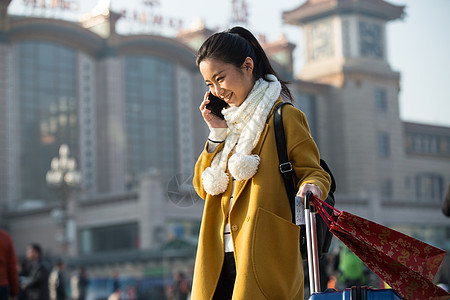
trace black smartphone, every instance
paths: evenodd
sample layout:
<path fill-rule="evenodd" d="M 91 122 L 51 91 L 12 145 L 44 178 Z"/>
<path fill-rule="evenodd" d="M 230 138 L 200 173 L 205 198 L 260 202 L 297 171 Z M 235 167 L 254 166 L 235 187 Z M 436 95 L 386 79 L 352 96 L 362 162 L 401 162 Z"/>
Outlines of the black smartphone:
<path fill-rule="evenodd" d="M 219 98 L 215 96 L 210 92 L 209 93 L 208 98 L 210 102 L 209 102 L 206 106 L 207 109 L 211 110 L 211 113 L 222 119 L 224 119 L 224 117 L 221 111 L 223 111 L 221 110 L 229 105 L 226 102 Z"/>

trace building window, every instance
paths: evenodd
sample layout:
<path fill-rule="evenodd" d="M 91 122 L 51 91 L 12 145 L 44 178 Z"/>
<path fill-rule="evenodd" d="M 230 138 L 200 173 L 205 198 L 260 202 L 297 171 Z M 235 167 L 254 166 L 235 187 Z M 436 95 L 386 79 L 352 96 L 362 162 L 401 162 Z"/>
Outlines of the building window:
<path fill-rule="evenodd" d="M 57 155 L 60 144 L 68 144 L 72 155 L 79 161 L 79 120 L 78 115 L 79 107 L 77 91 L 78 84 L 77 57 L 75 50 L 55 43 L 36 41 L 26 41 L 18 44 L 18 68 L 19 84 L 18 95 L 19 99 L 18 104 L 21 125 L 19 134 L 20 144 L 20 160 L 21 195 L 23 199 L 52 199 L 58 196 L 50 191 L 45 181 L 45 174 L 50 167 L 50 160 Z"/>
<path fill-rule="evenodd" d="M 442 136 L 426 134 L 411 133 L 407 133 L 406 140 L 406 149 L 408 153 L 409 153 L 438 156 L 448 156 L 450 153 L 450 139 Z"/>
<path fill-rule="evenodd" d="M 436 136 L 430 136 L 429 139 L 429 147 L 430 153 L 435 154 L 439 153 L 438 152 L 438 139 L 440 139 Z"/>
<path fill-rule="evenodd" d="M 389 157 L 390 155 L 390 139 L 388 134 L 386 133 L 379 133 L 378 136 L 378 153 L 380 157 Z"/>
<path fill-rule="evenodd" d="M 444 187 L 444 181 L 443 176 L 435 173 L 421 173 L 416 175 L 415 179 L 416 189 L 416 196 L 417 200 L 425 202 L 431 201 L 435 202 L 439 202 L 443 199 Z"/>
<path fill-rule="evenodd" d="M 127 187 L 132 188 L 136 185 L 139 175 L 151 169 L 156 169 L 166 178 L 173 176 L 177 173 L 178 161 L 177 145 L 178 141 L 176 99 L 174 86 L 175 81 L 175 67 L 173 63 L 158 57 L 138 55 L 125 57 L 124 61 L 125 83 L 125 118 L 127 143 Z"/>
<path fill-rule="evenodd" d="M 376 88 L 375 90 L 375 94 L 376 108 L 378 112 L 386 112 L 387 110 L 387 94 L 385 89 L 381 88 Z"/>
<path fill-rule="evenodd" d="M 129 223 L 127 224 L 121 224 L 103 227 L 90 228 L 81 230 L 80 235 L 80 252 L 84 255 L 115 251 L 139 249 L 138 223 Z"/>

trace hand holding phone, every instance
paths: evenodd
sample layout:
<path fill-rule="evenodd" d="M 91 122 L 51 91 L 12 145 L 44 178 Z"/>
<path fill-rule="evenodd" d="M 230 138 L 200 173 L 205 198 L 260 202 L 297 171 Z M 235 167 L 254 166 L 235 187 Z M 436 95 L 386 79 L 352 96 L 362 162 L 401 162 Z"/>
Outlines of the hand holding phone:
<path fill-rule="evenodd" d="M 209 102 L 205 107 L 211 111 L 211 113 L 218 117 L 222 119 L 224 119 L 224 117 L 221 111 L 222 111 L 222 109 L 227 107 L 228 105 L 226 102 L 219 98 L 215 96 L 210 92 L 209 91 L 208 98 Z"/>

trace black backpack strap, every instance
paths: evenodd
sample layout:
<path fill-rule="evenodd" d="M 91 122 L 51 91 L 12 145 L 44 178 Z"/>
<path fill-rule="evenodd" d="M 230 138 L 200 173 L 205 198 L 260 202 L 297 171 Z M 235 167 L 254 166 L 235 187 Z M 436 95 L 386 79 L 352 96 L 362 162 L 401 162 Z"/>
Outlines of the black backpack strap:
<path fill-rule="evenodd" d="M 336 183 L 333 175 L 331 171 L 326 162 L 322 159 L 320 159 L 320 166 L 329 174 L 331 178 L 331 182 L 330 189 L 329 193 L 334 193 L 336 189 Z"/>
<path fill-rule="evenodd" d="M 287 102 L 283 102 L 276 106 L 273 119 L 275 135 L 277 150 L 279 161 L 279 168 L 283 178 L 288 196 L 292 214 L 292 221 L 295 225 L 295 200 L 296 190 L 293 178 L 293 169 L 288 157 L 286 145 L 286 141 L 284 132 L 284 128 L 282 118 L 282 108 L 284 104 L 293 105 Z"/>

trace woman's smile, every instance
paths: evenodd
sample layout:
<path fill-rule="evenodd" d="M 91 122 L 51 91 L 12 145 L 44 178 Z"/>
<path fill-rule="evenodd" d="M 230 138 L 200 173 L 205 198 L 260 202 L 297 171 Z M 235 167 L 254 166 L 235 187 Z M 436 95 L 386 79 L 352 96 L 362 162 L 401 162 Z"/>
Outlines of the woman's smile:
<path fill-rule="evenodd" d="M 228 103 L 232 97 L 233 95 L 232 91 L 231 93 L 230 93 L 226 96 L 221 96 L 220 98 L 226 102 Z"/>

